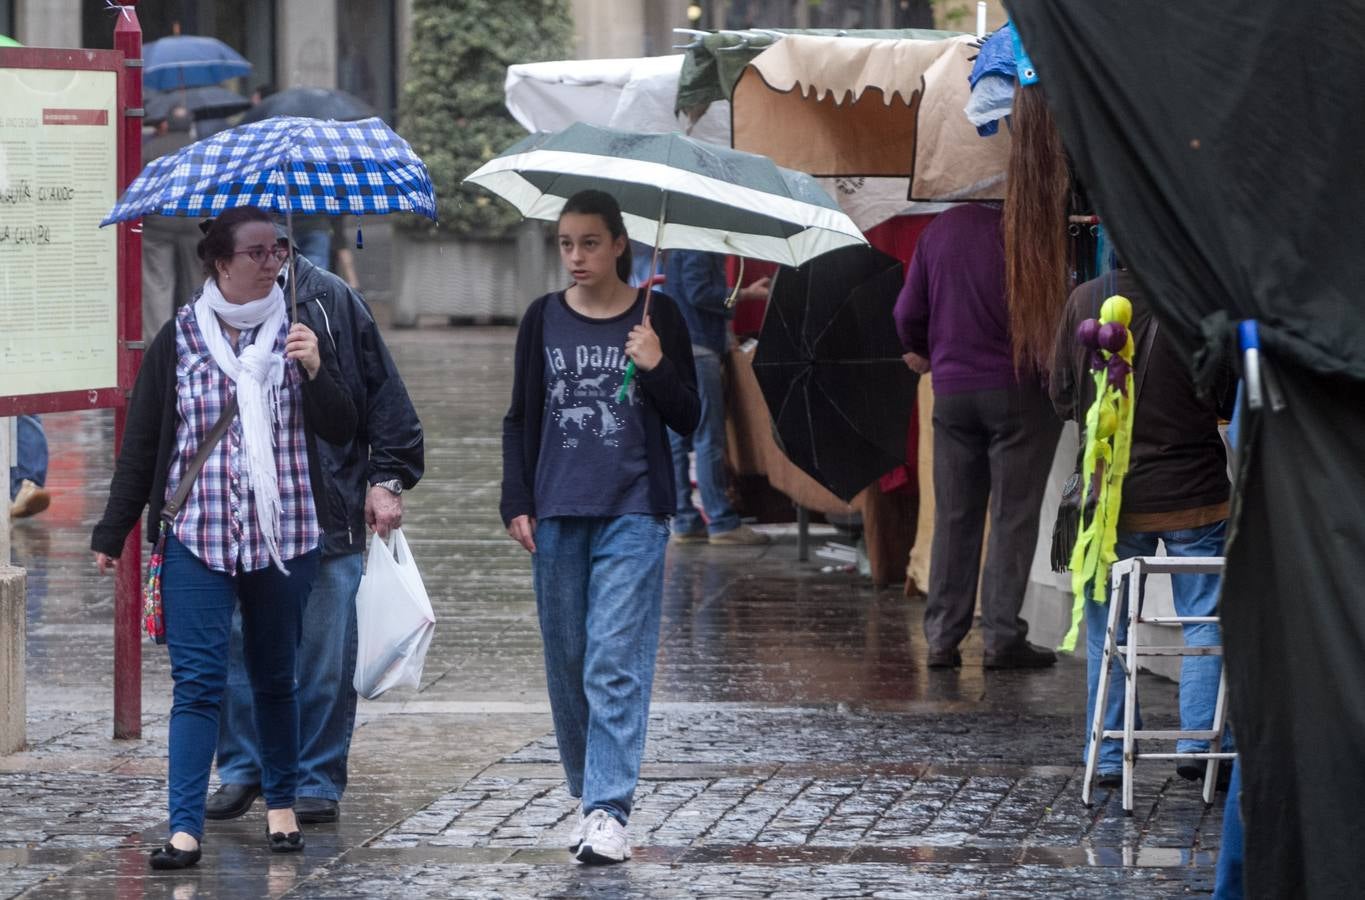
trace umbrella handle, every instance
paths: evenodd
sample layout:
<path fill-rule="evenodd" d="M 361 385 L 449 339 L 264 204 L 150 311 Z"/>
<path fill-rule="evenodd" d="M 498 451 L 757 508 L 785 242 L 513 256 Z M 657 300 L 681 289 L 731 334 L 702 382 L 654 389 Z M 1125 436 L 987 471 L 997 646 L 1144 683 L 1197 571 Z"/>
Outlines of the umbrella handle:
<path fill-rule="evenodd" d="M 616 396 L 616 402 L 618 405 L 626 403 L 629 388 L 634 378 L 636 370 L 636 366 L 633 360 L 628 362 L 624 375 L 622 384 Z"/>

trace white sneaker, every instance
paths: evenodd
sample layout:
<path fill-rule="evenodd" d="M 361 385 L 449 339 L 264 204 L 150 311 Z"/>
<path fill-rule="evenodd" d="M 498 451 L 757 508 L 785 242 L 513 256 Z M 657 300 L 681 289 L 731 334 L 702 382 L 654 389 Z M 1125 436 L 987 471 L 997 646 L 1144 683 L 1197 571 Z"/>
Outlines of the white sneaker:
<path fill-rule="evenodd" d="M 576 854 L 583 840 L 586 829 L 587 818 L 583 815 L 581 806 L 576 812 L 576 823 L 570 834 L 568 848 L 570 852 Z"/>
<path fill-rule="evenodd" d="M 611 815 L 602 809 L 594 809 L 584 820 L 584 832 L 581 844 L 576 854 L 578 861 L 588 864 L 619 863 L 631 858 L 632 852 L 627 839 L 626 829 Z"/>

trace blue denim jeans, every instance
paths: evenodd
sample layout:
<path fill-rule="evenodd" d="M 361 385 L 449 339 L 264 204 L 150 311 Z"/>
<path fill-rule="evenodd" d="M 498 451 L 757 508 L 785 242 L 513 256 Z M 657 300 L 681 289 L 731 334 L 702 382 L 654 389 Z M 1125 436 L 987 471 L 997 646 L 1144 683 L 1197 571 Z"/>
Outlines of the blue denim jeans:
<path fill-rule="evenodd" d="M 295 234 L 295 242 L 300 254 L 320 268 L 330 271 L 331 267 L 332 234 L 331 229 L 302 231 Z"/>
<path fill-rule="evenodd" d="M 357 703 L 353 682 L 357 651 L 356 595 L 363 571 L 363 553 L 322 557 L 316 578 L 304 604 L 296 679 L 299 701 L 299 769 L 297 795 L 339 801 L 347 784 L 347 763 Z M 261 751 L 252 714 L 252 696 L 244 662 L 241 618 L 234 616 L 228 675 L 217 744 L 217 764 L 220 781 L 226 784 L 255 784 L 261 782 Z"/>
<path fill-rule="evenodd" d="M 1224 813 L 1223 828 L 1217 861 L 1215 886 L 1213 896 L 1214 900 L 1243 900 L 1244 894 L 1243 868 L 1244 862 L 1244 828 L 1240 811 L 1241 774 L 1239 759 L 1233 761 Z"/>
<path fill-rule="evenodd" d="M 1200 528 L 1165 532 L 1119 532 L 1115 551 L 1119 559 L 1156 555 L 1159 540 L 1164 543 L 1169 557 L 1210 557 L 1223 555 L 1226 525 L 1224 521 Z M 1179 690 L 1181 730 L 1208 730 L 1212 725 L 1221 670 L 1220 657 L 1185 657 L 1182 662 Z M 1085 606 L 1088 660 L 1087 681 L 1086 753 L 1089 747 L 1089 732 L 1095 709 L 1109 607 L 1088 597 Z M 1216 616 L 1221 576 L 1213 575 L 1181 575 L 1171 577 L 1175 612 L 1181 616 Z M 1124 714 L 1124 678 L 1117 658 L 1112 660 L 1104 730 L 1122 730 Z M 1217 623 L 1182 625 L 1186 646 L 1215 646 L 1222 641 Z M 1097 769 L 1102 774 L 1119 773 L 1122 768 L 1122 741 L 1113 737 L 1103 742 Z M 1207 752 L 1208 741 L 1184 740 L 1177 742 L 1177 752 Z M 1126 593 L 1118 628 L 1118 644 L 1125 644 L 1127 637 Z M 1231 731 L 1224 731 L 1224 749 L 1231 750 Z M 1136 718 L 1141 729 L 1140 710 Z"/>
<path fill-rule="evenodd" d="M 552 713 L 559 752 L 572 797 L 581 797 L 584 812 L 602 808 L 624 824 L 629 816 L 644 747 L 660 627 L 664 561 L 668 534 L 666 518 L 645 515 L 628 515 L 612 518 L 554 517 L 537 523 L 533 573 Z"/>
<path fill-rule="evenodd" d="M 678 533 L 692 533 L 707 530 L 714 534 L 733 530 L 740 525 L 740 518 L 731 506 L 726 493 L 728 478 L 725 466 L 726 424 L 720 356 L 713 351 L 694 345 L 693 349 L 699 398 L 701 402 L 701 417 L 696 431 L 688 437 L 669 431 L 677 489 L 677 504 L 672 529 Z M 706 523 L 692 503 L 688 453 L 696 450 L 696 477 L 706 518 Z"/>
<path fill-rule="evenodd" d="M 241 608 L 245 665 L 251 681 L 256 728 L 262 736 L 263 790 L 269 809 L 291 808 L 295 800 L 298 760 L 298 709 L 293 674 L 301 624 L 302 603 L 317 572 L 318 550 L 287 561 L 288 577 L 272 567 L 235 576 L 209 569 L 173 536 L 167 537 L 162 575 L 167 644 L 174 687 L 169 733 L 169 805 L 171 833 L 184 832 L 202 839 L 206 791 L 218 732 L 219 714 L 227 676 L 231 623 L 235 609 Z"/>
<path fill-rule="evenodd" d="M 16 422 L 17 442 L 13 450 L 13 457 L 10 472 L 10 499 L 13 500 L 17 494 L 23 480 L 30 480 L 40 487 L 45 485 L 49 458 L 48 443 L 39 417 L 35 415 L 19 415 Z"/>

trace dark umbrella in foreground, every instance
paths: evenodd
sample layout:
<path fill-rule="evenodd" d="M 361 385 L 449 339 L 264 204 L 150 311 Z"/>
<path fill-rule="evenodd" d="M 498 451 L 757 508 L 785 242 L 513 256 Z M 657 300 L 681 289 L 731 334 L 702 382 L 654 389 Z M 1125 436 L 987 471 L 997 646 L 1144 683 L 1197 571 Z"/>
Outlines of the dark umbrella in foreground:
<path fill-rule="evenodd" d="M 868 247 L 852 247 L 833 251 L 794 270 L 782 269 L 775 280 L 752 367 L 775 425 L 780 445 L 793 463 L 847 502 L 872 481 L 905 460 L 906 436 L 919 377 L 906 366 L 891 314 L 903 280 L 903 267 L 896 259 Z"/>
<path fill-rule="evenodd" d="M 269 95 L 261 102 L 247 111 L 238 124 L 245 124 L 276 116 L 288 116 L 347 121 L 358 120 L 374 116 L 375 112 L 368 104 L 345 91 L 319 88 L 292 88 Z"/>
<path fill-rule="evenodd" d="M 146 121 L 152 122 L 160 121 L 168 118 L 172 109 L 177 106 L 184 106 L 195 119 L 206 118 L 225 118 L 247 109 L 251 106 L 250 100 L 221 86 L 212 85 L 200 87 L 159 92 L 149 91 L 144 103 Z"/>

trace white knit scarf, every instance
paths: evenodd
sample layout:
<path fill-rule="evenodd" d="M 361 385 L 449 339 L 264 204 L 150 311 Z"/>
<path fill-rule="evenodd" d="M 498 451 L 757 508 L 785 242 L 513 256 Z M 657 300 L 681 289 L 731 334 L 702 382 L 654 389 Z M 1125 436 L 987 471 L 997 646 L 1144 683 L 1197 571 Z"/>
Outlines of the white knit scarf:
<path fill-rule="evenodd" d="M 236 383 L 244 452 L 243 461 L 247 482 L 254 496 L 257 522 L 265 541 L 271 560 L 282 573 L 289 574 L 279 555 L 282 511 L 275 458 L 275 428 L 279 420 L 278 391 L 283 382 L 284 357 L 273 352 L 274 344 L 287 316 L 282 290 L 275 284 L 264 298 L 240 304 L 230 302 L 222 294 L 214 279 L 205 280 L 203 291 L 195 306 L 195 313 L 199 329 L 216 364 L 225 375 Z M 240 331 L 258 327 L 254 340 L 237 356 L 219 324 L 219 319 Z"/>

